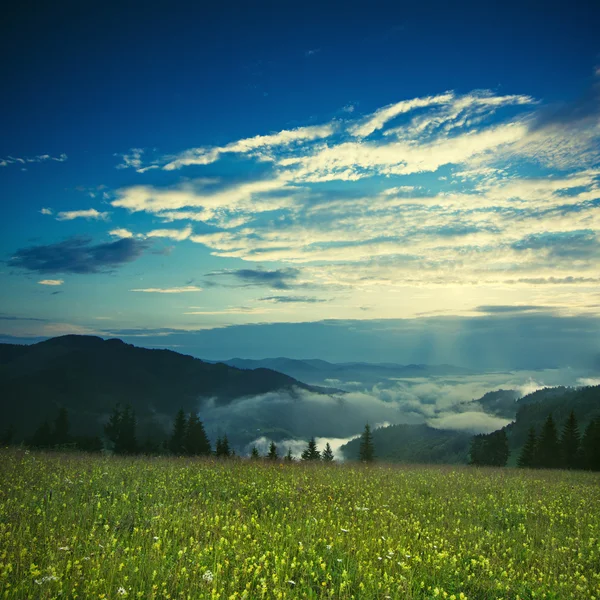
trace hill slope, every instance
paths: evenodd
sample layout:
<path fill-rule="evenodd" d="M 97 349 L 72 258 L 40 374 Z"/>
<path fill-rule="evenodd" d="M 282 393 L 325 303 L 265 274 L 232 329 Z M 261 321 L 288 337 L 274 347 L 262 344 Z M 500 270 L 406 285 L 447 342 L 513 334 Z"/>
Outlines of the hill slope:
<path fill-rule="evenodd" d="M 100 420 L 110 412 L 116 403 L 129 404 L 136 410 L 141 426 L 152 417 L 167 427 L 175 412 L 181 407 L 188 411 L 201 408 L 202 402 L 210 398 L 218 404 L 226 404 L 237 398 L 297 387 L 317 391 L 284 374 L 267 369 L 241 370 L 221 363 L 213 364 L 168 350 L 149 350 L 126 344 L 117 339 L 105 340 L 98 337 L 69 335 L 51 339 L 30 346 L 0 345 L 0 422 L 14 425 L 18 438 L 27 435 L 45 418 L 53 418 L 59 406 L 65 406 L 69 411 L 74 429 L 87 433 L 98 433 Z"/>

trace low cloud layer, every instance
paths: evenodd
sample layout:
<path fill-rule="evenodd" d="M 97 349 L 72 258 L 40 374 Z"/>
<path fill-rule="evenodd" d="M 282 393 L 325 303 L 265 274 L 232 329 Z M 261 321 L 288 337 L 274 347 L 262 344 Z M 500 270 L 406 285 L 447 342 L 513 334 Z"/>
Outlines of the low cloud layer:
<path fill-rule="evenodd" d="M 9 266 L 28 270 L 43 274 L 50 273 L 66 273 L 89 274 L 104 272 L 137 259 L 147 247 L 145 243 L 129 238 L 124 238 L 114 242 L 93 245 L 89 238 L 71 238 L 64 241 L 53 244 L 26 247 L 18 250 L 8 261 Z"/>

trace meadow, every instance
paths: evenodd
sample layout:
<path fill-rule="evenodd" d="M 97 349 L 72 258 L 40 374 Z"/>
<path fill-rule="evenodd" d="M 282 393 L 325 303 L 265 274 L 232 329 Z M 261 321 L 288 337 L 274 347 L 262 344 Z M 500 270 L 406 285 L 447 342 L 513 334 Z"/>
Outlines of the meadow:
<path fill-rule="evenodd" d="M 88 599 L 238 599 L 287 598 L 386 599 L 447 598 L 451 599 L 600 598 L 600 475 L 580 472 L 350 464 L 312 465 L 260 461 L 163 458 L 123 458 L 66 454 L 44 454 L 12 449 L 0 451 L 0 598 L 23 599 L 77 598 Z"/>

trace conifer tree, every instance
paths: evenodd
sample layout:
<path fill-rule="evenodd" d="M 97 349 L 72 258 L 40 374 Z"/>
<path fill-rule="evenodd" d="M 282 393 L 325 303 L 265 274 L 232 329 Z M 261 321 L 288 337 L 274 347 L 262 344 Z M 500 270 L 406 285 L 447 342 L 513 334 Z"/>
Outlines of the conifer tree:
<path fill-rule="evenodd" d="M 581 460 L 583 468 L 595 471 L 600 471 L 600 417 L 598 417 L 589 423 L 585 430 L 581 446 Z"/>
<path fill-rule="evenodd" d="M 551 414 L 547 418 L 542 428 L 537 446 L 535 464 L 542 468 L 559 468 L 561 464 L 561 457 L 559 440 L 555 424 Z"/>
<path fill-rule="evenodd" d="M 565 468 L 569 469 L 573 469 L 577 467 L 580 442 L 580 436 L 578 424 L 573 410 L 571 410 L 569 417 L 564 426 L 560 441 L 562 456 L 562 463 Z"/>
<path fill-rule="evenodd" d="M 36 430 L 33 435 L 30 441 L 30 445 L 41 449 L 50 447 L 52 443 L 52 431 L 50 426 L 47 420 L 44 420 Z"/>
<path fill-rule="evenodd" d="M 211 454 L 211 447 L 202 422 L 195 412 L 191 412 L 185 428 L 184 439 L 184 449 L 186 454 L 194 456 L 206 456 Z"/>
<path fill-rule="evenodd" d="M 230 457 L 232 453 L 230 448 L 228 439 L 226 433 L 222 438 L 218 438 L 216 446 L 216 456 L 219 457 L 226 458 Z"/>
<path fill-rule="evenodd" d="M 329 443 L 328 441 L 322 454 L 322 460 L 325 462 L 333 462 L 334 460 L 334 455 L 331 447 Z"/>
<path fill-rule="evenodd" d="M 260 458 L 260 454 L 255 444 L 252 448 L 251 454 L 251 458 L 256 460 Z"/>
<path fill-rule="evenodd" d="M 285 461 L 290 462 L 294 462 L 295 458 L 293 457 L 292 452 L 290 447 L 288 447 L 288 451 L 285 457 L 284 458 Z"/>
<path fill-rule="evenodd" d="M 10 446 L 13 440 L 15 433 L 15 429 L 13 425 L 9 424 L 4 430 L 0 438 L 0 446 Z"/>
<path fill-rule="evenodd" d="M 65 407 L 61 407 L 55 420 L 52 435 L 54 445 L 66 445 L 72 440 L 69 432 L 70 427 L 67 409 Z"/>
<path fill-rule="evenodd" d="M 528 436 L 525 444 L 523 447 L 517 463 L 520 468 L 531 468 L 535 466 L 534 461 L 535 462 L 537 441 L 535 430 L 533 426 L 529 430 Z"/>
<path fill-rule="evenodd" d="M 169 442 L 169 448 L 171 452 L 176 455 L 183 455 L 186 449 L 185 446 L 188 423 L 183 409 L 180 409 L 175 416 L 172 433 Z"/>
<path fill-rule="evenodd" d="M 486 464 L 485 449 L 485 434 L 478 434 L 471 438 L 469 453 L 469 464 L 475 466 L 481 466 Z"/>
<path fill-rule="evenodd" d="M 267 457 L 270 460 L 274 460 L 274 461 L 278 459 L 277 449 L 276 444 L 272 441 L 271 441 L 268 452 Z"/>
<path fill-rule="evenodd" d="M 361 436 L 360 446 L 359 451 L 359 457 L 362 462 L 373 462 L 375 457 L 374 452 L 374 447 L 371 430 L 369 424 L 367 423 Z"/>
<path fill-rule="evenodd" d="M 134 454 L 138 451 L 138 447 L 136 433 L 136 427 L 137 423 L 135 413 L 129 404 L 122 411 L 119 441 L 119 453 L 126 454 Z"/>
<path fill-rule="evenodd" d="M 119 440 L 121 429 L 122 412 L 118 403 L 109 418 L 108 422 L 104 426 L 104 430 L 105 434 L 111 443 L 115 452 L 118 453 L 117 448 L 119 444 Z"/>
<path fill-rule="evenodd" d="M 301 457 L 303 461 L 313 461 L 320 460 L 320 453 L 317 448 L 316 442 L 313 436 L 309 441 L 306 449 L 302 452 Z"/>

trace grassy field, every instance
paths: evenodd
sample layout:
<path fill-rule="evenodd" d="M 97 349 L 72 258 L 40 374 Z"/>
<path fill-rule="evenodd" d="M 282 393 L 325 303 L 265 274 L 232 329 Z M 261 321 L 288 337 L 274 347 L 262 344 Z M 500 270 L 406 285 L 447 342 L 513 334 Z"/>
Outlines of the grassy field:
<path fill-rule="evenodd" d="M 221 598 L 383 598 L 503 598 L 600 598 L 600 474 L 439 467 L 337 466 L 150 458 L 127 459 L 73 455 L 44 455 L 15 450 L 0 450 L 0 598 L 24 599 L 69 598 Z"/>

